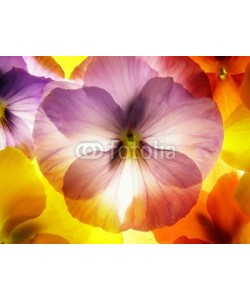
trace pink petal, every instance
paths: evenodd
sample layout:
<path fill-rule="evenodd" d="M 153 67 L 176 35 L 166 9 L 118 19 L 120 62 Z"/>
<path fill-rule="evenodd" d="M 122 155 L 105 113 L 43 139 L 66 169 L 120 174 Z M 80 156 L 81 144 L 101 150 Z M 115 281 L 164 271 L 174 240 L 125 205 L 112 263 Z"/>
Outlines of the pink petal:
<path fill-rule="evenodd" d="M 87 70 L 85 74 L 84 82 L 85 86 L 93 86 L 97 87 L 102 88 L 109 92 L 113 98 L 122 108 L 122 109 L 127 110 L 129 106 L 139 93 L 148 80 L 152 78 L 157 76 L 157 72 L 153 70 L 141 59 L 137 57 L 95 57 L 88 65 Z"/>
<path fill-rule="evenodd" d="M 70 166 L 65 176 L 63 190 L 66 197 L 69 209 L 73 216 L 83 222 L 115 232 L 131 228 L 145 231 L 167 225 L 173 224 L 188 213 L 197 200 L 199 194 L 201 181 L 201 175 L 195 163 L 184 155 L 177 152 L 174 155 L 174 159 L 172 159 L 168 152 L 154 149 L 148 146 L 144 146 L 142 153 L 145 159 L 130 159 L 122 160 L 118 158 L 114 160 L 111 152 L 103 153 L 97 160 L 89 159 L 79 159 Z"/>
<path fill-rule="evenodd" d="M 110 139 L 119 138 L 122 129 L 121 125 L 123 122 L 123 115 L 119 106 L 115 103 L 110 95 L 105 91 L 101 89 L 92 87 L 74 90 L 66 90 L 58 88 L 53 90 L 45 99 L 41 105 L 49 118 L 63 134 L 71 138 L 77 138 L 79 143 L 83 140 L 90 141 L 98 141 L 98 138 L 104 139 L 102 138 Z"/>
<path fill-rule="evenodd" d="M 212 100 L 204 98 L 198 99 L 192 97 L 181 85 L 174 82 L 169 78 L 156 78 L 151 80 L 146 84 L 135 103 L 130 118 L 130 122 L 135 131 L 140 133 L 143 139 L 152 146 L 159 149 L 173 149 L 186 155 L 196 163 L 204 177 L 208 174 L 217 159 L 221 148 L 223 137 L 223 130 L 221 117 L 216 105 Z"/>
<path fill-rule="evenodd" d="M 118 141 L 121 132 L 122 114 L 120 107 L 115 103 L 110 95 L 103 90 L 96 88 L 88 88 L 73 90 L 66 90 L 58 88 L 52 91 L 45 99 L 41 105 L 36 116 L 34 132 L 34 136 L 36 155 L 42 171 L 56 188 L 60 190 L 62 186 L 62 180 L 67 169 L 71 163 L 83 154 L 85 148 L 90 144 L 100 150 L 107 151 Z"/>

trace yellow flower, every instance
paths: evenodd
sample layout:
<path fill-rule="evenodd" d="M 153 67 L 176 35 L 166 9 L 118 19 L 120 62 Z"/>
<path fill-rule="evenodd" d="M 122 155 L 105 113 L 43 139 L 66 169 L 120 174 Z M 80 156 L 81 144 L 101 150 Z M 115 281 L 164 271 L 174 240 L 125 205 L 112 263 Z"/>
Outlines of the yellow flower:
<path fill-rule="evenodd" d="M 47 241 L 47 234 L 37 234 L 37 228 L 26 228 L 26 230 L 20 230 L 20 227 L 27 221 L 37 217 L 44 211 L 46 204 L 46 196 L 44 188 L 40 180 L 36 175 L 35 169 L 32 163 L 20 150 L 12 148 L 7 148 L 0 152 L 0 243 L 22 243 L 27 242 L 32 243 L 36 243 L 40 240 Z M 49 240 L 53 242 L 56 240 L 62 242 L 67 242 L 63 238 L 50 235 Z"/>

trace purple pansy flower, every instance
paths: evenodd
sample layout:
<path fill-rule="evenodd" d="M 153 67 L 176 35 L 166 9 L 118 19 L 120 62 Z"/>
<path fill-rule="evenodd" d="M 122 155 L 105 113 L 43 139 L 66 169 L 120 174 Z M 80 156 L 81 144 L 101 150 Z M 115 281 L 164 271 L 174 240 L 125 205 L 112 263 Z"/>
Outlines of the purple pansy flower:
<path fill-rule="evenodd" d="M 33 147 L 32 134 L 36 110 L 39 104 L 43 89 L 50 80 L 42 77 L 36 77 L 31 75 L 26 72 L 26 65 L 22 57 L 1 57 L 0 60 L 0 150 L 8 146 L 20 148 L 30 159 L 33 155 Z"/>
<path fill-rule="evenodd" d="M 64 193 L 67 205 L 72 215 L 83 222 L 115 232 L 131 228 L 145 231 L 174 223 L 187 214 L 196 202 L 200 191 L 202 180 L 210 171 L 220 152 L 223 137 L 222 120 L 216 105 L 210 98 L 195 98 L 181 85 L 169 77 L 162 78 L 158 77 L 158 72 L 151 68 L 144 59 L 136 57 L 99 57 L 91 60 L 84 76 L 84 88 L 75 90 L 54 89 L 45 99 L 38 109 L 34 129 L 35 151 L 42 171 L 56 188 Z"/>

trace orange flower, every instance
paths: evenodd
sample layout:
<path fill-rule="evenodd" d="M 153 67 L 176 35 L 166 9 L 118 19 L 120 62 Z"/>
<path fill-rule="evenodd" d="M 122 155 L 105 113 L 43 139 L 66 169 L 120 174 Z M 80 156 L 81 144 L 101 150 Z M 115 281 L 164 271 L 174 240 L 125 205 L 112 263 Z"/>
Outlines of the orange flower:
<path fill-rule="evenodd" d="M 239 243 L 241 239 L 241 234 L 250 221 L 250 219 L 242 213 L 235 199 L 234 194 L 238 186 L 239 182 L 237 174 L 232 172 L 221 177 L 213 189 L 209 194 L 202 192 L 197 204 L 186 217 L 182 219 L 173 226 L 160 228 L 154 231 L 156 239 L 159 243 Z"/>
<path fill-rule="evenodd" d="M 195 62 L 199 64 L 202 69 L 206 72 L 209 78 L 212 90 L 213 98 L 217 103 L 220 111 L 224 120 L 229 116 L 241 101 L 240 96 L 240 87 L 247 64 L 250 62 L 250 57 L 246 56 L 247 57 L 191 57 Z"/>

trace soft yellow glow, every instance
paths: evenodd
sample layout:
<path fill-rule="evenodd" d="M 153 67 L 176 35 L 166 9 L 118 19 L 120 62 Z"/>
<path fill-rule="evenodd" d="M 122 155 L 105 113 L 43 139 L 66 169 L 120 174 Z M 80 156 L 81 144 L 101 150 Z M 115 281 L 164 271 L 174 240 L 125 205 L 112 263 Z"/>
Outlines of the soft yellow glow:
<path fill-rule="evenodd" d="M 65 78 L 69 78 L 71 74 L 75 68 L 76 67 L 84 61 L 87 57 L 88 56 L 53 56 L 53 57 L 56 61 L 62 68 L 65 73 Z"/>
<path fill-rule="evenodd" d="M 250 171 L 250 146 L 249 148 L 250 142 L 250 111 L 243 105 L 239 105 L 237 109 L 232 113 L 225 123 L 225 127 L 224 142 L 221 156 L 224 161 L 230 165 L 242 171 Z"/>
<path fill-rule="evenodd" d="M 148 232 L 137 231 L 135 230 L 130 229 L 122 233 L 123 235 L 125 245 L 126 244 L 157 244 L 157 242 L 154 235 L 152 231 Z"/>

